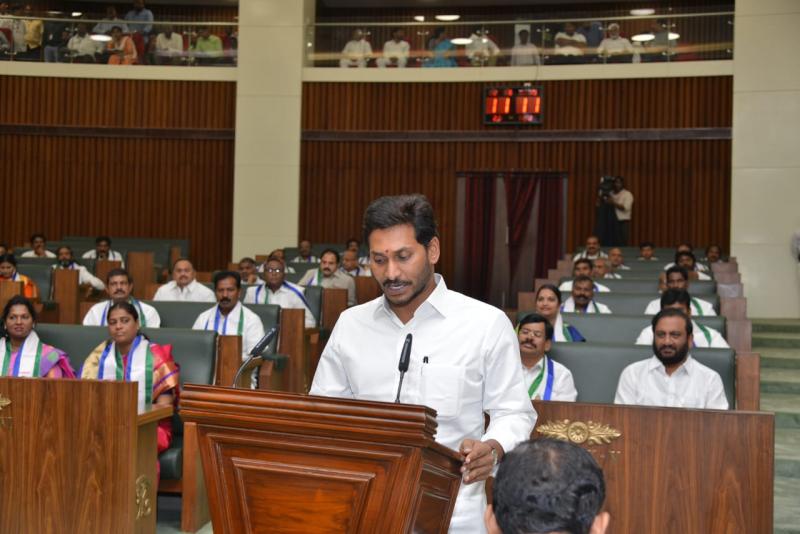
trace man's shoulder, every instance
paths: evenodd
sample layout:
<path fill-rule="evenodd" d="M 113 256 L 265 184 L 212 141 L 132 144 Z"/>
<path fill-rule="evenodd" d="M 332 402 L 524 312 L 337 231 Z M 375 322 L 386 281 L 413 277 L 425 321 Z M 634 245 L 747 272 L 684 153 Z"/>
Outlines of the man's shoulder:
<path fill-rule="evenodd" d="M 105 308 L 111 302 L 108 300 L 104 300 L 106 301 L 102 301 L 95 304 L 90 308 L 89 313 L 98 312 L 96 311 L 101 310 Z"/>
<path fill-rule="evenodd" d="M 554 372 L 557 375 L 561 374 L 563 376 L 569 375 L 571 378 L 572 374 L 569 368 L 562 364 L 554 360 L 547 358 L 553 362 Z"/>
<path fill-rule="evenodd" d="M 151 305 L 141 301 L 138 302 L 141 306 L 143 310 L 153 313 L 157 315 L 158 315 L 158 313 L 156 309 Z"/>
<path fill-rule="evenodd" d="M 719 378 L 721 382 L 721 377 L 717 371 L 706 365 L 697 360 L 693 355 L 691 359 L 692 372 L 699 374 L 709 379 L 713 379 L 715 377 Z"/>
<path fill-rule="evenodd" d="M 652 357 L 648 357 L 648 358 L 637 361 L 630 364 L 625 367 L 622 372 L 622 376 L 627 375 L 638 374 L 647 369 L 651 363 Z"/>
<path fill-rule="evenodd" d="M 284 281 L 284 286 L 288 288 L 291 288 L 302 293 L 304 293 L 305 289 L 304 287 L 289 281 Z"/>
<path fill-rule="evenodd" d="M 473 298 L 448 288 L 446 295 L 447 306 L 459 310 L 459 313 L 468 312 L 469 317 L 482 322 L 488 319 L 495 320 L 501 316 L 506 317 L 505 312 L 494 306 Z"/>

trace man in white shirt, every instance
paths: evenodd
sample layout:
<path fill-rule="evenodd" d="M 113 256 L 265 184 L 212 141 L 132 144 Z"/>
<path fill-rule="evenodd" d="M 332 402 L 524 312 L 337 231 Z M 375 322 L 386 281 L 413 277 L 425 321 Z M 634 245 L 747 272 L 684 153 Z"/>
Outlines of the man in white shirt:
<path fill-rule="evenodd" d="M 674 259 L 672 263 L 667 264 L 663 269 L 666 270 L 678 263 L 678 255 L 684 253 L 690 253 L 695 260 L 693 268 L 689 271 L 693 270 L 696 271 L 709 272 L 709 268 L 707 265 L 697 262 L 694 253 L 694 248 L 692 244 L 688 242 L 683 242 L 676 247 L 676 251 Z"/>
<path fill-rule="evenodd" d="M 634 363 L 625 368 L 620 376 L 614 404 L 623 404 L 725 410 L 729 407 L 721 378 L 718 373 L 694 360 L 689 353 L 693 342 L 693 326 L 689 317 L 678 309 L 664 309 L 652 319 L 652 329 L 655 333 L 653 344 L 654 357 Z"/>
<path fill-rule="evenodd" d="M 594 261 L 583 258 L 575 261 L 573 267 L 573 280 L 566 281 L 559 286 L 559 290 L 562 292 L 571 292 L 573 287 L 573 281 L 577 276 L 584 276 L 591 277 L 594 271 Z M 606 286 L 593 281 L 594 291 L 597 292 L 610 292 L 610 289 Z"/>
<path fill-rule="evenodd" d="M 312 255 L 312 246 L 310 240 L 301 240 L 298 246 L 298 256 L 291 260 L 293 264 L 294 263 L 318 263 L 320 260 L 316 257 Z"/>
<path fill-rule="evenodd" d="M 562 56 L 583 57 L 587 44 L 585 36 L 577 32 L 574 23 L 568 22 L 564 24 L 564 30 L 555 34 L 555 55 Z"/>
<path fill-rule="evenodd" d="M 174 32 L 172 26 L 166 26 L 163 31 L 156 36 L 155 53 L 159 63 L 163 64 L 167 63 L 178 64 L 181 58 L 184 54 L 184 45 L 183 36 Z"/>
<path fill-rule="evenodd" d="M 410 50 L 410 46 L 408 42 L 404 40 L 404 30 L 401 28 L 396 28 L 392 33 L 392 39 L 383 44 L 382 57 L 377 58 L 376 63 L 379 68 L 385 68 L 391 65 L 401 68 L 406 68 Z"/>
<path fill-rule="evenodd" d="M 213 291 L 196 280 L 196 272 L 191 262 L 185 258 L 180 258 L 173 264 L 172 275 L 173 280 L 159 287 L 154 297 L 153 301 L 211 302 L 216 302 L 216 298 Z"/>
<path fill-rule="evenodd" d="M 106 287 L 111 299 L 95 304 L 87 313 L 83 320 L 83 326 L 106 326 L 108 309 L 112 303 L 128 301 L 138 310 L 141 327 L 160 328 L 160 317 L 153 307 L 138 300 L 132 296 L 133 286 L 133 279 L 125 269 L 113 269 L 107 274 Z"/>
<path fill-rule="evenodd" d="M 241 279 L 238 272 L 228 271 L 220 271 L 214 277 L 214 286 L 217 305 L 199 315 L 192 328 L 196 330 L 208 330 L 215 331 L 220 335 L 237 335 L 242 337 L 242 360 L 246 360 L 250 352 L 264 335 L 264 326 L 257 314 L 246 308 L 239 300 L 239 295 L 241 288 Z"/>
<path fill-rule="evenodd" d="M 612 271 L 608 262 L 607 258 L 597 258 L 593 263 L 592 277 L 595 279 L 620 279 L 623 277 L 621 275 Z"/>
<path fill-rule="evenodd" d="M 561 305 L 561 312 L 587 313 L 594 314 L 592 313 L 609 314 L 613 312 L 605 305 L 594 300 L 594 282 L 590 277 L 583 275 L 579 275 L 573 281 L 571 296 Z"/>
<path fill-rule="evenodd" d="M 538 49 L 534 44 L 530 42 L 530 32 L 526 29 L 521 29 L 518 34 L 519 42 L 515 44 L 511 51 L 511 66 L 537 66 L 541 65 L 541 58 Z"/>
<path fill-rule="evenodd" d="M 590 235 L 586 240 L 586 242 L 584 250 L 574 255 L 573 261 L 580 259 L 587 259 L 594 260 L 600 257 L 607 258 L 607 254 L 600 249 L 600 241 L 598 237 L 594 235 Z"/>
<path fill-rule="evenodd" d="M 484 482 L 503 455 L 528 438 L 535 422 L 535 413 L 525 391 L 520 368 L 518 343 L 508 318 L 501 310 L 450 290 L 434 268 L 440 257 L 440 244 L 432 207 L 422 195 L 378 198 L 367 208 L 364 219 L 364 233 L 370 249 L 373 273 L 383 291 L 382 297 L 345 311 L 337 322 L 320 360 L 309 394 L 387 402 L 395 401 L 400 376 L 397 362 L 407 335 L 413 335 L 409 367 L 399 399 L 404 403 L 427 405 L 437 411 L 438 428 L 435 438 L 438 443 L 460 452 L 464 460 L 462 482 L 450 525 L 450 534 L 483 534 L 482 518 L 486 505 Z M 484 413 L 490 416 L 489 426 L 485 430 Z"/>
<path fill-rule="evenodd" d="M 347 249 L 342 254 L 342 264 L 341 271 L 353 276 L 370 276 L 371 274 L 370 268 L 359 264 L 359 260 L 357 254 L 357 252 L 351 249 Z"/>
<path fill-rule="evenodd" d="M 663 278 L 664 287 L 661 289 L 662 293 L 669 289 L 688 290 L 689 286 L 689 277 L 688 272 L 684 268 L 677 266 L 672 266 L 666 273 L 661 275 Z M 691 304 L 692 316 L 717 316 L 712 304 L 699 298 L 691 297 Z M 648 305 L 645 311 L 645 315 L 656 315 L 661 309 L 661 297 L 651 301 Z M 660 276 L 660 286 L 662 281 Z"/>
<path fill-rule="evenodd" d="M 640 250 L 640 254 L 638 260 L 647 261 L 658 261 L 658 258 L 654 256 L 655 248 L 655 243 L 648 241 L 643 241 L 639 246 Z"/>
<path fill-rule="evenodd" d="M 695 257 L 692 252 L 683 250 L 676 253 L 674 262 L 665 267 L 665 271 L 676 265 L 685 268 L 691 279 L 702 280 L 711 280 L 711 276 L 706 273 L 707 269 L 704 265 L 698 264 Z"/>
<path fill-rule="evenodd" d="M 94 63 L 96 58 L 96 54 L 100 51 L 101 47 L 97 41 L 92 40 L 88 32 L 88 26 L 84 23 L 77 24 L 77 33 L 71 37 L 67 43 L 67 48 L 73 57 L 73 61 L 78 62 Z"/>
<path fill-rule="evenodd" d="M 598 56 L 605 58 L 607 62 L 628 62 L 639 63 L 640 59 L 639 55 L 631 43 L 628 39 L 620 36 L 620 27 L 618 23 L 611 23 L 608 27 L 608 36 L 601 41 L 597 49 Z"/>
<path fill-rule="evenodd" d="M 316 327 L 316 321 L 311 311 L 304 295 L 304 288 L 285 280 L 285 265 L 279 258 L 270 257 L 266 263 L 264 273 L 266 281 L 265 283 L 248 288 L 244 299 L 244 303 L 267 304 L 276 304 L 282 308 L 305 309 L 305 328 L 312 328 Z"/>
<path fill-rule="evenodd" d="M 79 275 L 78 283 L 82 286 L 90 286 L 96 290 L 101 291 L 105 290 L 105 286 L 101 280 L 90 273 L 86 267 L 78 264 L 74 261 L 72 248 L 68 246 L 63 245 L 58 248 L 57 253 L 58 263 L 53 265 L 53 269 L 66 269 L 77 270 Z"/>
<path fill-rule="evenodd" d="M 632 214 L 632 206 L 634 202 L 634 198 L 631 192 L 625 189 L 624 179 L 620 176 L 615 176 L 613 189 L 606 199 L 606 203 L 614 205 L 616 217 L 616 233 L 619 243 L 624 246 L 628 244 L 630 236 L 630 225 Z"/>
<path fill-rule="evenodd" d="M 124 259 L 121 253 L 111 249 L 111 239 L 107 236 L 98 236 L 95 241 L 96 244 L 95 249 L 85 252 L 82 256 L 83 259 L 108 260 L 111 261 L 120 261 L 123 268 L 125 267 Z"/>
<path fill-rule="evenodd" d="M 474 66 L 494 66 L 501 51 L 495 42 L 490 39 L 488 31 L 482 27 L 477 27 L 470 36 L 470 43 L 465 46 L 465 53 L 470 62 Z"/>
<path fill-rule="evenodd" d="M 609 249 L 608 256 L 609 264 L 611 272 L 624 271 L 629 271 L 630 267 L 624 264 L 624 257 L 621 249 L 617 247 Z"/>
<path fill-rule="evenodd" d="M 693 347 L 710 348 L 729 348 L 729 346 L 720 332 L 710 327 L 704 326 L 692 321 L 694 335 L 693 340 Z M 686 290 L 678 289 L 668 289 L 662 296 L 660 300 L 661 306 L 661 310 L 673 308 L 680 310 L 688 317 L 692 318 L 691 305 L 691 298 L 689 294 Z M 652 343 L 653 339 L 653 328 L 648 326 L 643 329 L 636 341 L 636 345 L 648 345 Z"/>
<path fill-rule="evenodd" d="M 547 354 L 551 348 L 554 332 L 554 328 L 546 318 L 536 313 L 531 313 L 522 318 L 517 325 L 517 334 L 519 343 L 522 366 L 523 378 L 529 397 L 533 399 L 574 402 L 577 398 L 577 393 L 571 372 L 563 365 L 550 359 Z"/>
<path fill-rule="evenodd" d="M 268 259 L 276 258 L 283 262 L 285 266 L 285 272 L 288 274 L 295 274 L 296 270 L 288 263 L 285 257 L 284 249 L 278 248 L 269 253 Z M 257 270 L 259 273 L 263 273 L 265 268 L 266 262 L 265 262 L 257 266 Z M 308 250 L 310 255 L 311 246 L 308 242 Z M 317 262 L 320 261 L 316 258 L 309 256 Z M 295 260 L 296 262 L 299 257 L 301 261 L 305 261 L 298 256 Z M 256 283 L 264 283 L 262 281 Z"/>
<path fill-rule="evenodd" d="M 341 53 L 340 66 L 342 68 L 354 67 L 365 68 L 372 55 L 372 48 L 361 29 L 355 29 L 352 35 L 352 39 L 347 42 Z"/>
<path fill-rule="evenodd" d="M 355 282 L 353 277 L 339 270 L 339 254 L 331 249 L 327 249 L 321 254 L 320 261 L 320 267 L 313 269 L 309 269 L 299 281 L 299 285 L 307 287 L 310 286 L 321 286 L 324 288 L 338 288 L 347 290 L 348 298 L 348 306 L 354 306 L 356 303 L 355 288 Z"/>
<path fill-rule="evenodd" d="M 252 285 L 259 285 L 264 284 L 264 280 L 261 279 L 258 274 L 256 261 L 252 258 L 248 257 L 244 257 L 239 261 L 238 267 L 241 279 L 243 284 Z"/>
<path fill-rule="evenodd" d="M 56 254 L 46 249 L 46 237 L 42 234 L 35 234 L 30 237 L 31 245 L 31 250 L 25 252 L 20 256 L 23 258 L 56 258 Z"/>

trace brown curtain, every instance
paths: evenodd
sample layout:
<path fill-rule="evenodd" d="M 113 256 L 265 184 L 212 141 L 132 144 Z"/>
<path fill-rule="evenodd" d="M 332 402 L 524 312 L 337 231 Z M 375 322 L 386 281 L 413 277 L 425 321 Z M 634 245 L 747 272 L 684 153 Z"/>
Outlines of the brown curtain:
<path fill-rule="evenodd" d="M 510 278 L 514 278 L 516 273 L 522 248 L 527 244 L 524 242 L 535 201 L 539 180 L 537 174 L 524 174 L 514 173 L 505 176 L 507 214 L 508 218 L 508 247 L 510 271 Z"/>
<path fill-rule="evenodd" d="M 465 180 L 465 215 L 463 225 L 463 257 L 458 260 L 462 262 L 462 284 L 461 291 L 472 297 L 487 302 L 491 289 L 494 243 L 495 180 L 483 173 L 461 175 Z"/>
<path fill-rule="evenodd" d="M 564 252 L 565 220 L 565 187 L 566 175 L 559 173 L 536 173 L 540 176 L 539 207 L 537 227 L 540 236 L 547 236 L 536 241 L 536 250 L 534 270 L 534 278 L 545 278 L 549 269 L 554 268 Z"/>

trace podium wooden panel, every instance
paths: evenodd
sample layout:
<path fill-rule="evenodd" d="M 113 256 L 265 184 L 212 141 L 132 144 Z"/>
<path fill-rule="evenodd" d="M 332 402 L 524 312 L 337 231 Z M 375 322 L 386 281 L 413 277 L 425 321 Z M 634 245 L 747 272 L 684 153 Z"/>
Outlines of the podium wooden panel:
<path fill-rule="evenodd" d="M 24 283 L 20 281 L 1 280 L 0 283 L 0 310 L 2 310 L 11 298 L 18 295 L 23 295 L 24 291 Z"/>
<path fill-rule="evenodd" d="M 605 508 L 612 516 L 610 533 L 679 532 L 683 534 L 772 533 L 773 508 L 774 414 L 734 411 L 699 410 L 533 401 L 539 417 L 532 438 L 541 437 L 548 426 L 557 434 L 582 446 L 592 453 L 605 473 L 607 497 Z M 619 437 L 610 436 L 603 424 L 620 433 Z M 602 441 L 604 433 L 610 442 Z"/>
<path fill-rule="evenodd" d="M 133 279 L 133 295 L 138 299 L 144 299 L 147 288 L 147 284 L 154 281 L 154 252 L 129 252 L 127 258 L 127 271 Z"/>
<path fill-rule="evenodd" d="M 154 533 L 156 529 L 156 430 L 158 420 L 171 416 L 172 407 L 156 409 L 137 415 L 136 384 L 121 382 L 0 378 L 0 517 L 0 532 L 10 534 L 79 532 L 83 534 L 105 534 Z"/>
<path fill-rule="evenodd" d="M 382 295 L 382 291 L 380 286 L 376 280 L 371 276 L 355 276 L 356 290 L 356 296 L 357 304 L 362 304 L 375 299 Z"/>
<path fill-rule="evenodd" d="M 55 269 L 52 274 L 53 278 L 53 300 L 57 302 L 59 307 L 59 318 L 58 322 L 61 324 L 79 324 L 79 303 L 80 299 L 79 288 L 79 274 L 77 270 L 69 269 Z"/>
<path fill-rule="evenodd" d="M 433 438 L 436 427 L 435 411 L 424 407 L 194 385 L 186 385 L 181 398 L 181 417 L 188 423 L 196 425 L 215 533 L 266 532 L 273 534 L 318 534 L 336 532 L 367 534 L 446 533 L 460 483 L 460 455 L 436 443 Z"/>
<path fill-rule="evenodd" d="M 347 290 L 338 288 L 325 288 L 322 292 L 321 328 L 326 330 L 331 331 L 338 320 L 340 314 L 347 309 Z"/>
<path fill-rule="evenodd" d="M 110 271 L 114 269 L 121 268 L 122 264 L 122 261 L 102 260 L 97 260 L 95 264 L 95 276 L 101 280 L 105 285 L 107 282 L 107 276 Z"/>

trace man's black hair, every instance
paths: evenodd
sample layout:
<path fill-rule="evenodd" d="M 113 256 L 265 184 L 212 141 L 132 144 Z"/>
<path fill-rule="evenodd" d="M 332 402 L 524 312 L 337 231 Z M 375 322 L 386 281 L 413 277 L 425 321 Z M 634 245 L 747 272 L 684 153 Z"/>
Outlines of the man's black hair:
<path fill-rule="evenodd" d="M 340 263 L 340 256 L 338 252 L 332 249 L 326 249 L 321 252 L 320 257 L 319 255 L 320 260 L 327 254 L 333 254 L 335 257 L 337 265 Z"/>
<path fill-rule="evenodd" d="M 215 289 L 216 289 L 220 281 L 229 278 L 234 278 L 237 289 L 241 289 L 241 277 L 240 273 L 236 271 L 232 271 L 224 270 L 215 273 L 213 277 L 213 284 Z"/>
<path fill-rule="evenodd" d="M 110 247 L 111 243 L 111 238 L 108 236 L 103 235 L 101 236 L 97 236 L 95 240 L 95 244 L 98 245 L 101 243 L 106 242 Z"/>
<path fill-rule="evenodd" d="M 688 308 L 691 306 L 691 297 L 687 290 L 679 289 L 668 289 L 661 295 L 660 301 L 661 309 L 676 304 L 680 304 Z"/>
<path fill-rule="evenodd" d="M 692 258 L 693 264 L 697 263 L 696 262 L 696 258 L 693 252 L 685 251 L 679 251 L 681 252 L 676 252 L 675 255 L 674 261 L 676 264 L 678 263 L 680 258 L 687 256 Z"/>
<path fill-rule="evenodd" d="M 594 261 L 588 258 L 580 258 L 574 262 L 573 265 L 573 271 L 578 264 L 586 263 L 589 265 L 589 269 L 593 271 L 594 265 Z"/>
<path fill-rule="evenodd" d="M 543 316 L 538 313 L 530 313 L 523 317 L 519 322 L 517 326 L 518 329 L 527 324 L 545 324 L 545 339 L 552 342 L 554 335 L 554 329 L 552 324 Z"/>
<path fill-rule="evenodd" d="M 111 278 L 118 276 L 125 276 L 129 284 L 133 284 L 133 279 L 129 272 L 122 268 L 116 268 L 111 270 L 107 273 L 106 280 L 107 285 Z"/>
<path fill-rule="evenodd" d="M 365 211 L 363 222 L 364 241 L 368 243 L 370 234 L 375 230 L 381 230 L 391 228 L 395 226 L 408 224 L 413 226 L 417 242 L 427 247 L 433 238 L 438 236 L 438 231 L 433 209 L 425 195 L 416 194 L 414 195 L 388 196 L 381 197 L 372 202 Z"/>
<path fill-rule="evenodd" d="M 681 310 L 676 308 L 664 308 L 655 315 L 651 321 L 651 325 L 654 333 L 658 323 L 662 318 L 673 317 L 680 317 L 684 319 L 687 336 L 693 334 L 693 327 L 692 322 L 688 316 Z"/>
<path fill-rule="evenodd" d="M 651 248 L 655 248 L 655 244 L 653 242 L 649 241 L 644 241 L 640 243 L 639 248 L 641 249 L 647 247 Z"/>
<path fill-rule="evenodd" d="M 674 265 L 667 269 L 665 276 L 668 281 L 670 274 L 679 273 L 684 280 L 688 280 L 689 276 L 688 272 L 685 268 L 678 265 Z"/>

